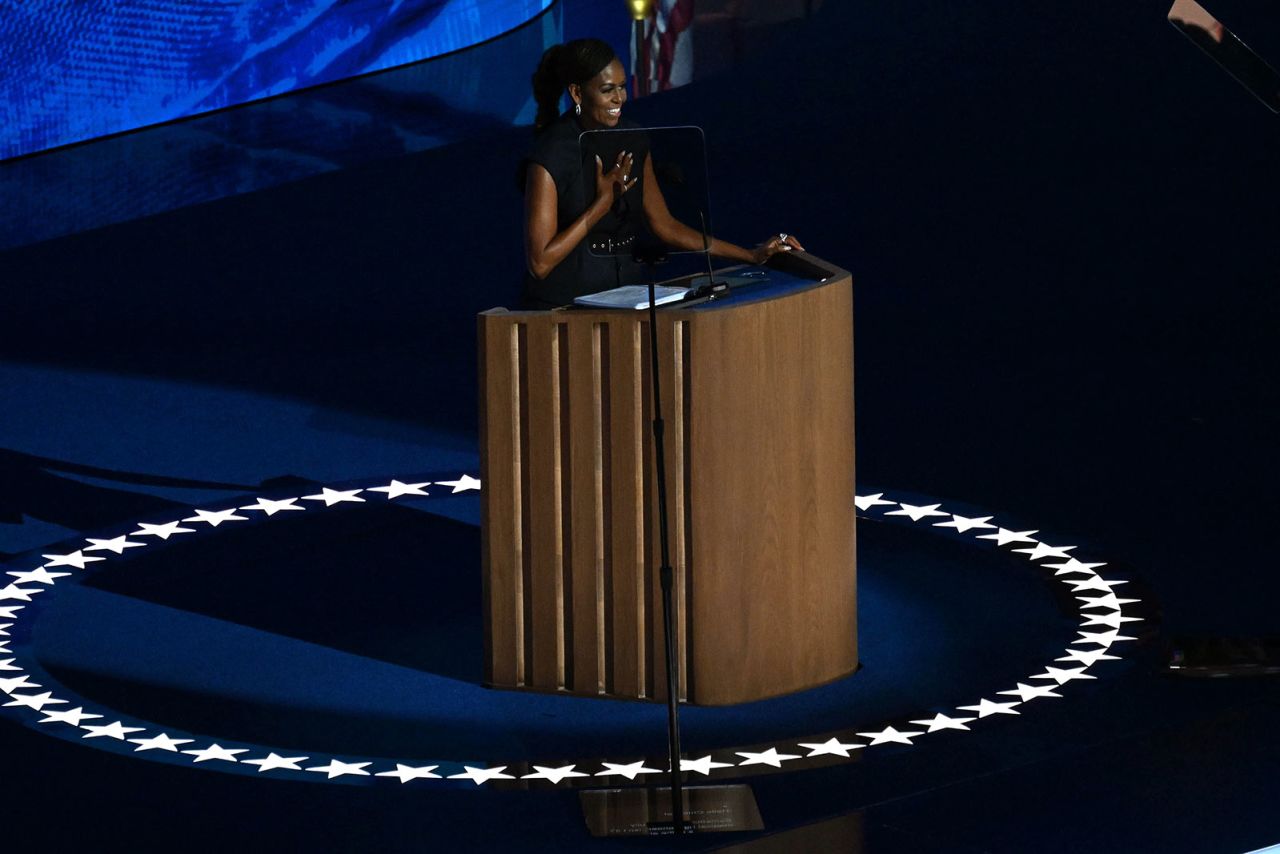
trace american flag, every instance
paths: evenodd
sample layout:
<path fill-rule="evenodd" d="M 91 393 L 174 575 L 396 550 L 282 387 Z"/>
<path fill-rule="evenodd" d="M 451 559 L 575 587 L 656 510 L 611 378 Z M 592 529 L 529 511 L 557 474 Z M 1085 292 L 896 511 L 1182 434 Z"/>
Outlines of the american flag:
<path fill-rule="evenodd" d="M 648 65 L 647 86 L 641 85 L 641 91 L 655 92 L 686 84 L 691 81 L 693 73 L 692 25 L 694 16 L 694 0 L 659 0 L 655 4 L 654 15 L 645 22 Z M 633 67 L 642 69 L 642 64 L 633 62 Z"/>

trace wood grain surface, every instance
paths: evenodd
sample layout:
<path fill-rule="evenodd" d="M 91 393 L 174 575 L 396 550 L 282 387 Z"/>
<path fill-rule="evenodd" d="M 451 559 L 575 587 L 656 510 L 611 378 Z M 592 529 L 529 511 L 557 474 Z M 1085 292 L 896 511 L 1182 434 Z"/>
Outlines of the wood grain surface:
<path fill-rule="evenodd" d="M 763 300 L 660 312 L 658 333 L 665 437 L 671 562 L 674 570 L 681 696 L 693 704 L 722 705 L 779 695 L 830 681 L 857 670 L 854 500 L 852 286 L 849 274 L 811 258 L 832 272 L 825 282 Z M 495 310 L 479 315 L 485 679 L 493 686 L 631 698 L 665 699 L 665 685 L 647 312 L 514 312 Z"/>

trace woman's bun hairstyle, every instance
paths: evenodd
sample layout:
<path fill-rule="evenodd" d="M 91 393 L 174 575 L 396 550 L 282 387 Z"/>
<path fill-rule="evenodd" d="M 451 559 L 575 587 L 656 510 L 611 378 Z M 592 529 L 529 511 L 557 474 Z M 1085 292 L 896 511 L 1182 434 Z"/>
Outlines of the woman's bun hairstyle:
<path fill-rule="evenodd" d="M 583 85 L 617 58 L 613 49 L 606 43 L 598 39 L 584 38 L 549 47 L 543 54 L 531 80 L 534 98 L 538 108 L 534 124 L 535 132 L 540 131 L 556 119 L 560 115 L 559 103 L 565 89 L 571 84 Z"/>

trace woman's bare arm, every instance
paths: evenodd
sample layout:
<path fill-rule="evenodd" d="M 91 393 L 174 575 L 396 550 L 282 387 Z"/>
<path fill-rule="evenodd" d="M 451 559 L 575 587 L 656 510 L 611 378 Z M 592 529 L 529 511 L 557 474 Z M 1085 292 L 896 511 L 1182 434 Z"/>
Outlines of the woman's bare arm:
<path fill-rule="evenodd" d="M 604 173 L 598 158 L 596 171 L 597 187 L 596 197 L 588 208 L 563 231 L 557 233 L 557 192 L 554 180 L 545 167 L 531 162 L 527 168 L 525 195 L 525 243 L 526 265 L 531 275 L 542 280 L 577 247 L 610 208 L 615 197 L 634 186 L 637 179 L 624 180 L 631 166 L 631 155 L 625 155 L 608 173 Z"/>
<path fill-rule="evenodd" d="M 706 248 L 702 233 L 682 223 L 671 215 L 653 170 L 651 159 L 646 156 L 643 168 L 645 214 L 651 230 L 658 239 L 669 246 L 688 251 L 702 251 Z M 794 247 L 801 248 L 793 237 L 789 237 L 784 241 L 777 237 L 771 238 L 752 250 L 708 235 L 711 255 L 759 265 L 774 253 Z"/>

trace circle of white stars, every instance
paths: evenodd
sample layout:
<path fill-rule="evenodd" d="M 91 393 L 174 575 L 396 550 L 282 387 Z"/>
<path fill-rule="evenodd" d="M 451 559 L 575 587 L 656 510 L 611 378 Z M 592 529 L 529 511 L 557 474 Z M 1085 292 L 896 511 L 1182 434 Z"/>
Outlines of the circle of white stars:
<path fill-rule="evenodd" d="M 64 554 L 42 554 L 35 568 L 7 572 L 0 588 L 0 709 L 26 717 L 29 726 L 59 730 L 59 736 L 166 761 L 300 779 L 351 782 L 362 778 L 394 780 L 403 785 L 423 781 L 455 781 L 480 787 L 493 781 L 541 781 L 550 787 L 580 778 L 636 778 L 670 773 L 666 762 L 651 760 L 503 765 L 456 763 L 417 765 L 394 760 L 321 755 L 284 755 L 269 748 L 245 744 L 223 745 L 207 738 L 124 717 L 105 709 L 72 708 L 61 687 L 34 682 L 21 654 L 10 649 L 11 631 L 20 625 L 30 602 L 60 582 L 100 569 L 96 564 L 181 535 L 304 511 L 481 490 L 481 480 L 464 473 L 452 480 L 390 483 L 346 489 L 323 487 L 319 493 L 288 498 L 257 498 L 251 503 L 219 509 L 196 509 L 166 523 L 139 523 L 130 533 L 108 539 L 86 538 L 84 546 Z M 1036 537 L 1038 530 L 1010 530 L 993 522 L 993 516 L 969 517 L 943 510 L 939 503 L 916 505 L 877 493 L 855 497 L 856 508 L 863 517 L 877 515 L 953 531 L 1024 557 L 1054 582 L 1068 585 L 1078 604 L 1077 637 L 1045 669 L 975 702 L 905 720 L 878 730 L 843 734 L 822 741 L 781 743 L 758 750 L 728 750 L 680 758 L 681 771 L 704 776 L 734 776 L 750 766 L 781 769 L 788 763 L 819 758 L 831 763 L 851 759 L 859 752 L 885 745 L 909 746 L 937 733 L 965 731 L 986 719 L 1021 715 L 1029 704 L 1059 698 L 1073 682 L 1098 678 L 1092 671 L 1102 662 L 1118 660 L 1112 648 L 1137 638 L 1124 634 L 1127 625 L 1143 621 L 1124 609 L 1140 600 L 1120 597 L 1116 590 L 1127 582 L 1102 575 L 1106 562 L 1086 562 L 1074 555 L 1075 545 L 1052 545 Z"/>

